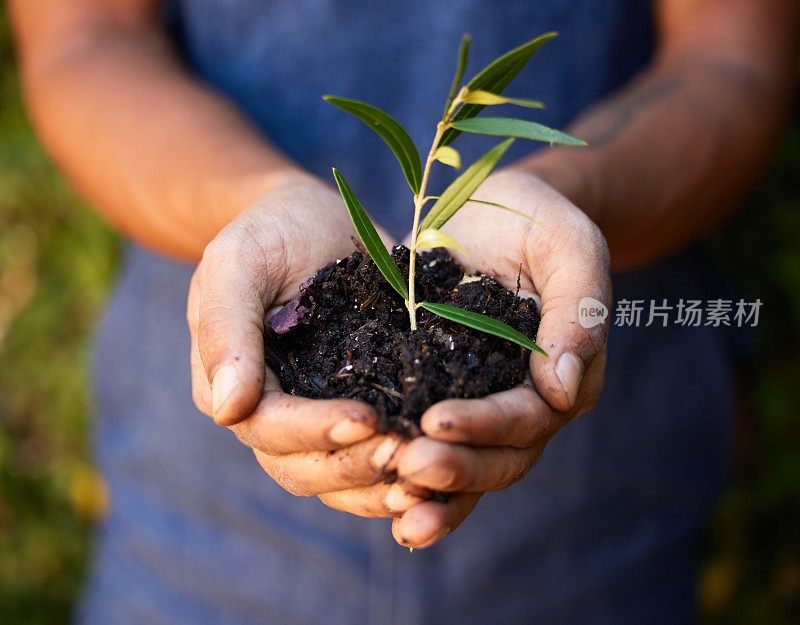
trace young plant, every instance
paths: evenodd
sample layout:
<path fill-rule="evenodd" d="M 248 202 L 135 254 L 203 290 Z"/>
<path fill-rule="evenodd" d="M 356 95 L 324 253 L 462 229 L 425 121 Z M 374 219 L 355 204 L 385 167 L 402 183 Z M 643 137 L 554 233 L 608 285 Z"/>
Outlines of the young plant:
<path fill-rule="evenodd" d="M 332 96 L 323 96 L 327 102 L 355 116 L 376 132 L 392 150 L 413 193 L 413 217 L 408 284 L 404 280 L 364 209 L 340 172 L 333 167 L 333 174 L 356 230 L 367 251 L 388 283 L 402 296 L 408 309 L 411 330 L 417 329 L 416 313 L 419 307 L 444 318 L 483 332 L 501 337 L 531 350 L 547 355 L 533 340 L 497 319 L 450 305 L 423 301 L 417 302 L 415 287 L 417 249 L 440 247 L 460 249 L 459 243 L 440 229 L 467 202 L 475 191 L 495 167 L 516 138 L 582 147 L 584 142 L 567 134 L 527 120 L 504 117 L 476 117 L 487 106 L 508 104 L 535 109 L 543 108 L 543 104 L 535 100 L 507 97 L 500 95 L 541 46 L 555 37 L 556 33 L 546 33 L 495 59 L 465 85 L 461 85 L 468 56 L 470 40 L 465 34 L 460 45 L 456 70 L 444 109 L 424 164 L 410 136 L 398 121 L 375 106 L 356 100 Z M 428 182 L 431 169 L 435 161 L 460 170 L 461 155 L 450 145 L 462 132 L 505 137 L 503 141 L 488 151 L 461 174 L 438 196 L 428 195 Z M 496 203 L 482 203 L 529 217 L 525 213 Z M 422 219 L 423 207 L 434 200 L 426 216 Z"/>

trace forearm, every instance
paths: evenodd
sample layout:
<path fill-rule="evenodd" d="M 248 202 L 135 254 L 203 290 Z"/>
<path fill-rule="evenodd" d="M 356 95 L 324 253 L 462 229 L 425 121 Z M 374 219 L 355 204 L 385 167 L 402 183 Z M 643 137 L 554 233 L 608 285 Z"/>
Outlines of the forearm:
<path fill-rule="evenodd" d="M 719 61 L 700 59 L 653 68 L 618 95 L 582 116 L 569 131 L 589 141 L 589 147 L 581 151 L 556 150 L 534 157 L 522 164 L 565 194 L 598 224 L 608 240 L 614 269 L 622 269 L 643 264 L 675 251 L 708 231 L 735 206 L 760 171 L 780 126 L 785 95 L 770 91 L 757 74 L 748 67 Z"/>
<path fill-rule="evenodd" d="M 665 54 L 621 91 L 582 115 L 569 130 L 589 142 L 588 149 L 550 149 L 516 165 L 534 172 L 570 198 L 601 227 L 609 243 L 614 268 L 623 269 L 647 263 L 684 246 L 710 230 L 739 202 L 762 168 L 778 135 L 792 88 L 791 71 L 775 62 L 765 65 L 737 52 L 690 49 L 686 53 Z"/>
<path fill-rule="evenodd" d="M 270 146 L 230 103 L 189 76 L 178 63 L 165 39 L 156 28 L 103 26 L 94 28 L 80 41 L 50 52 L 35 50 L 27 59 L 22 45 L 26 94 L 34 124 L 47 147 L 78 190 L 123 233 L 160 252 L 180 258 L 197 259 L 216 232 L 253 201 L 298 172 L 297 168 Z"/>

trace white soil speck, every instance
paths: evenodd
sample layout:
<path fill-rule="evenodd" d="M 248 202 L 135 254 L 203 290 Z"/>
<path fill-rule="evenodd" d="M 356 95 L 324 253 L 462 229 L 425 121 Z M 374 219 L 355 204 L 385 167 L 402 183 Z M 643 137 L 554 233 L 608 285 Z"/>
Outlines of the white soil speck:
<path fill-rule="evenodd" d="M 464 284 L 472 282 L 480 281 L 483 277 L 479 275 L 464 275 L 464 276 L 459 283 L 460 284 Z"/>

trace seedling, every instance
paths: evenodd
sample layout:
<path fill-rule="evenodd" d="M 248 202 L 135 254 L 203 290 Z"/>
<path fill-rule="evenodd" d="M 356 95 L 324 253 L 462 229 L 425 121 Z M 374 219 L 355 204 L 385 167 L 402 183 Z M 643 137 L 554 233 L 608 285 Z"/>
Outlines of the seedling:
<path fill-rule="evenodd" d="M 461 249 L 459 243 L 440 229 L 468 201 L 476 201 L 470 197 L 492 171 L 516 138 L 573 146 L 586 146 L 584 141 L 531 121 L 506 117 L 476 117 L 487 106 L 507 104 L 534 109 L 542 109 L 544 104 L 535 100 L 507 97 L 500 95 L 541 46 L 555 37 L 556 33 L 546 33 L 495 59 L 462 87 L 462 81 L 468 57 L 470 39 L 466 34 L 461 40 L 455 73 L 441 120 L 437 123 L 435 135 L 423 166 L 417 149 L 408 133 L 395 118 L 374 106 L 357 100 L 324 95 L 326 101 L 355 116 L 377 133 L 392 150 L 413 193 L 413 218 L 408 283 L 404 280 L 364 209 L 341 173 L 333 167 L 334 178 L 362 243 L 386 280 L 403 299 L 408 310 L 411 330 L 417 330 L 417 311 L 419 307 L 446 319 L 513 342 L 527 349 L 547 355 L 532 339 L 497 319 L 451 305 L 415 300 L 416 250 L 438 247 Z M 506 137 L 471 165 L 438 196 L 428 195 L 429 174 L 435 161 L 460 170 L 461 160 L 459 152 L 450 145 L 462 133 Z M 481 202 L 488 205 L 528 216 L 513 208 L 489 202 Z M 422 211 L 430 200 L 432 205 L 423 220 Z"/>

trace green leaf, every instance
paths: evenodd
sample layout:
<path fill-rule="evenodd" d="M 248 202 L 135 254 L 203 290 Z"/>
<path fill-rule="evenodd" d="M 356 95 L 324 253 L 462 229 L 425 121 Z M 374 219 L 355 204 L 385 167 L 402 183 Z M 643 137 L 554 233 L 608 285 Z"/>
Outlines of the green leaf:
<path fill-rule="evenodd" d="M 537 221 L 528 214 L 520 210 L 509 207 L 502 204 L 497 203 L 489 201 L 481 200 L 470 198 L 468 201 L 493 207 L 508 211 L 532 221 Z"/>
<path fill-rule="evenodd" d="M 416 241 L 416 247 L 423 249 L 432 249 L 438 247 L 453 249 L 466 253 L 463 248 L 456 239 L 435 228 L 427 228 L 419 232 Z"/>
<path fill-rule="evenodd" d="M 459 89 L 463 76 L 467 62 L 471 39 L 468 34 L 464 34 L 459 47 L 458 59 L 456 69 L 445 106 L 442 119 L 445 120 L 451 105 Z"/>
<path fill-rule="evenodd" d="M 460 169 L 461 165 L 461 158 L 459 152 L 450 146 L 441 146 L 434 152 L 434 159 L 439 161 L 456 169 Z"/>
<path fill-rule="evenodd" d="M 422 168 L 419 154 L 410 136 L 400 123 L 391 116 L 375 106 L 357 100 L 327 95 L 322 98 L 327 102 L 355 116 L 377 133 L 392 150 L 400 165 L 407 181 L 414 194 L 419 192 L 422 175 Z"/>
<path fill-rule="evenodd" d="M 543 45 L 557 36 L 555 32 L 551 32 L 539 36 L 499 57 L 474 76 L 467 86 L 468 90 L 475 91 L 479 90 L 499 94 L 504 90 L 525 66 L 536 51 Z M 475 104 L 465 104 L 453 115 L 453 120 L 464 120 L 474 117 L 483 109 L 485 105 Z M 440 145 L 449 145 L 461 132 L 455 128 L 450 128 L 443 135 Z"/>
<path fill-rule="evenodd" d="M 469 199 L 473 193 L 489 174 L 508 149 L 515 139 L 511 138 L 500 143 L 486 153 L 462 173 L 441 195 L 434 204 L 422 222 L 421 229 L 430 228 L 440 229 Z"/>
<path fill-rule="evenodd" d="M 465 132 L 476 134 L 498 136 L 507 136 L 545 142 L 547 143 L 574 146 L 587 146 L 586 142 L 568 134 L 531 121 L 510 118 L 488 117 L 470 119 L 457 122 L 453 122 L 453 127 Z"/>
<path fill-rule="evenodd" d="M 515 98 L 503 96 L 486 91 L 479 90 L 475 91 L 469 91 L 462 97 L 462 101 L 469 104 L 494 105 L 511 104 L 523 107 L 538 109 L 544 109 L 544 104 L 540 101 L 522 98 Z"/>
<path fill-rule="evenodd" d="M 465 310 L 451 305 L 438 303 L 422 302 L 421 307 L 439 316 L 449 320 L 485 333 L 494 335 L 510 341 L 527 349 L 547 356 L 547 353 L 530 338 L 503 322 L 483 314 Z"/>
<path fill-rule="evenodd" d="M 404 299 L 408 301 L 408 291 L 404 280 L 398 268 L 391 257 L 364 209 L 355 196 L 348 183 L 337 169 L 333 167 L 333 175 L 353 223 L 356 231 L 370 256 L 387 281 Z"/>

